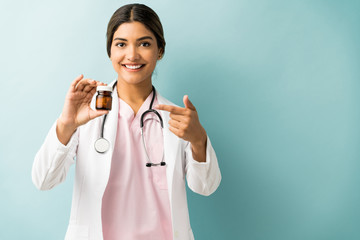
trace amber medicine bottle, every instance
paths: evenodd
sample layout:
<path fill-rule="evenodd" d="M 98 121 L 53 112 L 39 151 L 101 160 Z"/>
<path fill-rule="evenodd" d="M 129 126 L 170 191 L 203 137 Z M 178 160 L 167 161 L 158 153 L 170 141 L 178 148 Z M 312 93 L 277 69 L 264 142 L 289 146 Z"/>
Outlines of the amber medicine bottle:
<path fill-rule="evenodd" d="M 112 95 L 111 97 L 112 91 L 112 87 L 110 86 L 97 86 L 97 90 L 98 94 L 96 97 L 96 109 L 99 110 L 111 110 L 112 104 Z"/>

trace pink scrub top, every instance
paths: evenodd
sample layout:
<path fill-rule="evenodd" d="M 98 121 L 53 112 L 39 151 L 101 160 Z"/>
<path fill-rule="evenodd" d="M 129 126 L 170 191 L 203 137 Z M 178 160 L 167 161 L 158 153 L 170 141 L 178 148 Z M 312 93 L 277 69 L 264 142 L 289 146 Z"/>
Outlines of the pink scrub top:
<path fill-rule="evenodd" d="M 140 129 L 140 117 L 149 107 L 153 93 L 151 93 L 147 98 L 135 116 L 131 107 L 124 101 L 119 98 L 119 108 L 118 123 L 116 139 L 112 160 L 109 180 L 103 197 L 102 206 L 102 214 L 103 236 L 104 240 L 167 240 L 172 239 L 172 227 L 170 206 L 166 174 L 166 166 L 146 167 L 147 158 L 143 146 Z M 150 159 L 153 163 L 157 163 L 161 162 L 163 154 L 163 137 L 160 123 L 154 113 L 148 113 L 144 119 L 144 131 L 145 141 Z M 157 104 L 156 97 L 153 106 Z"/>

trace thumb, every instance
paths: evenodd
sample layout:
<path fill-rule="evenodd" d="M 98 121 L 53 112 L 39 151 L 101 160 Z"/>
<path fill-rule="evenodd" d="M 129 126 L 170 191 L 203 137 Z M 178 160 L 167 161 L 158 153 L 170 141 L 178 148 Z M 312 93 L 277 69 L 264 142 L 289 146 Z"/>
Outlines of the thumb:
<path fill-rule="evenodd" d="M 192 110 L 196 111 L 196 109 L 194 105 L 193 105 L 189 99 L 188 95 L 185 95 L 183 98 L 183 100 L 185 108 L 188 108 Z"/>

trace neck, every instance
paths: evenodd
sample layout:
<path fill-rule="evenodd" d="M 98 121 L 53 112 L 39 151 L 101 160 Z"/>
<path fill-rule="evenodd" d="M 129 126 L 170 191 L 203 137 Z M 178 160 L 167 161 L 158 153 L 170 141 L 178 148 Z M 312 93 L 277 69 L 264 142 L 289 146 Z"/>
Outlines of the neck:
<path fill-rule="evenodd" d="M 144 81 L 138 84 L 130 84 L 126 82 L 119 79 L 118 78 L 117 86 L 117 90 L 118 96 L 130 106 L 134 112 L 134 116 L 136 114 L 146 99 L 152 91 L 152 85 L 151 80 L 149 81 Z"/>

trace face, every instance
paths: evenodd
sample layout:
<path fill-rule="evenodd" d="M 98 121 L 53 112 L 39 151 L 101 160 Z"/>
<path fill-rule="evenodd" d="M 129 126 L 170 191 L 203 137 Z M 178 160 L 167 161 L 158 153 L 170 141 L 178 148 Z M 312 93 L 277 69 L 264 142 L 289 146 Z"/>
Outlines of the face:
<path fill-rule="evenodd" d="M 120 25 L 114 34 L 111 49 L 111 56 L 110 58 L 112 62 L 114 70 L 118 73 L 118 81 L 123 81 L 129 84 L 151 83 L 151 76 L 155 68 L 157 60 L 160 59 L 160 54 L 154 34 L 149 30 L 140 22 L 133 22 L 129 23 L 124 23 Z"/>

